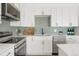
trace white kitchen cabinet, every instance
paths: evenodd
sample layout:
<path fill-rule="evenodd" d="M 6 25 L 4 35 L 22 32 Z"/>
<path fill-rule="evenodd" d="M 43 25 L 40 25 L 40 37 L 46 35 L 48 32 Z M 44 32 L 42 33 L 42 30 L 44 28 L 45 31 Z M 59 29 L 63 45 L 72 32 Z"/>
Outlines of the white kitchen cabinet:
<path fill-rule="evenodd" d="M 42 48 L 43 50 L 42 43 L 42 38 L 38 36 L 39 37 L 32 36 L 28 36 L 27 39 L 26 43 L 27 42 L 26 46 L 27 44 L 27 53 L 26 51 L 27 55 L 42 55 L 42 51 L 43 53 Z"/>
<path fill-rule="evenodd" d="M 56 10 L 53 11 L 52 9 L 53 14 L 52 12 L 51 25 L 53 27 L 67 27 L 78 26 L 78 7 L 75 6 L 71 7 L 72 6 L 66 7 L 67 6 L 63 7 L 57 7 Z"/>
<path fill-rule="evenodd" d="M 0 4 L 0 25 L 1 23 L 1 2 Z"/>
<path fill-rule="evenodd" d="M 0 54 L 0 56 L 14 56 L 14 47 L 11 47 L 7 49 Z"/>
<path fill-rule="evenodd" d="M 54 27 L 63 27 L 63 8 L 62 7 L 58 7 L 54 9 L 52 9 L 52 13 L 51 22 L 51 26 Z"/>
<path fill-rule="evenodd" d="M 66 43 L 71 44 L 79 44 L 79 36 L 67 36 L 66 39 Z"/>
<path fill-rule="evenodd" d="M 62 18 L 63 16 L 63 23 L 62 21 L 63 25 L 64 26 L 70 26 L 70 18 L 69 13 L 70 15 L 69 11 L 70 13 L 69 9 L 71 8 L 65 7 L 64 7 L 62 12 L 63 12 Z"/>
<path fill-rule="evenodd" d="M 27 9 L 25 4 L 19 4 L 15 3 L 17 4 L 13 4 L 17 7 L 19 7 L 20 13 L 20 21 L 16 21 L 10 22 L 11 27 L 12 26 L 16 26 L 29 27 L 34 27 L 35 25 L 34 19 L 34 15 L 32 14 L 34 14 L 33 10 L 29 9 Z M 18 5 L 19 5 L 20 6 L 18 6 Z"/>
<path fill-rule="evenodd" d="M 34 9 L 34 11 L 35 13 L 33 14 L 38 15 L 51 15 L 52 13 L 51 14 L 52 10 L 51 8 L 36 8 L 38 9 Z"/>
<path fill-rule="evenodd" d="M 27 43 L 27 49 L 26 54 L 29 55 L 52 55 L 52 37 L 48 36 L 47 37 L 41 36 L 28 36 L 26 40 L 27 40 L 26 43 L 27 41 L 26 45 Z"/>
<path fill-rule="evenodd" d="M 46 55 L 52 55 L 52 45 L 53 47 L 52 42 L 52 36 L 45 36 L 42 38 L 44 38 L 42 43 L 43 45 L 43 54 Z"/>
<path fill-rule="evenodd" d="M 60 7 L 58 8 L 57 9 L 57 16 L 56 14 L 57 18 L 57 26 L 63 26 L 63 22 L 62 15 L 63 17 L 62 11 L 64 10 Z"/>
<path fill-rule="evenodd" d="M 44 8 L 42 12 L 43 13 L 45 14 L 43 15 L 51 15 L 52 13 L 51 14 L 52 10 L 51 8 Z"/>
<path fill-rule="evenodd" d="M 20 18 L 21 22 L 21 26 L 26 27 L 34 27 L 35 25 L 34 17 L 34 13 L 32 9 L 27 9 L 26 5 L 24 4 L 20 4 L 20 9 L 21 13 Z"/>
<path fill-rule="evenodd" d="M 67 44 L 71 44 L 75 43 L 75 40 L 73 38 L 69 37 L 66 38 L 67 41 L 66 42 Z"/>
<path fill-rule="evenodd" d="M 43 15 L 44 14 L 44 10 L 41 8 L 37 8 L 39 9 L 34 9 L 35 15 Z"/>
<path fill-rule="evenodd" d="M 42 39 L 43 41 L 42 37 L 38 36 L 39 37 L 36 36 L 32 39 L 34 40 L 33 43 L 33 52 L 37 55 L 42 55 L 43 49 L 42 51 L 43 48 L 42 43 Z"/>
<path fill-rule="evenodd" d="M 56 17 L 57 13 L 57 9 L 52 9 L 51 21 L 51 26 L 53 27 L 57 27 L 57 15 Z"/>
<path fill-rule="evenodd" d="M 70 19 L 70 26 L 78 26 L 78 7 L 71 7 L 70 10 L 70 17 L 69 15 Z"/>
<path fill-rule="evenodd" d="M 67 8 L 63 8 L 63 26 L 70 26 L 70 27 L 74 26 L 78 26 L 78 7 L 65 7 Z"/>

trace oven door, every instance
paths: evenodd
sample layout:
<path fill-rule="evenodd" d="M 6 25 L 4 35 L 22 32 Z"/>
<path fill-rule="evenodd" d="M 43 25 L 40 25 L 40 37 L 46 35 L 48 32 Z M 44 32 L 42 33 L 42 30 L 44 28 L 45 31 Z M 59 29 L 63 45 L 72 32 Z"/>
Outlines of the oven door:
<path fill-rule="evenodd" d="M 26 41 L 23 42 L 19 45 L 16 46 L 15 44 L 16 47 L 15 50 L 15 55 L 18 56 L 25 56 L 26 54 Z M 19 43 L 19 42 L 18 41 L 18 43 Z"/>

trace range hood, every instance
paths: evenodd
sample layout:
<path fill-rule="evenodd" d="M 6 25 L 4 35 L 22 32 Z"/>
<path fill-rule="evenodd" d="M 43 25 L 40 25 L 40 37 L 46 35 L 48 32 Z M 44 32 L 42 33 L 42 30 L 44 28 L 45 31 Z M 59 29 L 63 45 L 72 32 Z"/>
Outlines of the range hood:
<path fill-rule="evenodd" d="M 1 6 L 1 15 L 2 17 L 1 18 L 8 21 L 19 21 L 20 19 L 20 12 L 16 7 L 9 3 L 2 3 Z"/>

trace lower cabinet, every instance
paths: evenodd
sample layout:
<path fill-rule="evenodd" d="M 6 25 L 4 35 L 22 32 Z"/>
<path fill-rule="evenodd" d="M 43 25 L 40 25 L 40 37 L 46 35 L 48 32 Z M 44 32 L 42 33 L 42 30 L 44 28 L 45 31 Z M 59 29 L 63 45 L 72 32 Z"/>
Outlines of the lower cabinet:
<path fill-rule="evenodd" d="M 43 42 L 45 42 L 41 44 L 43 44 L 43 54 L 46 55 L 52 55 L 52 36 L 44 36 L 43 38 Z"/>
<path fill-rule="evenodd" d="M 27 41 L 26 45 L 27 43 L 27 47 L 26 54 L 29 55 L 52 55 L 52 36 L 46 36 L 48 37 L 44 36 L 28 36 L 26 40 L 27 40 L 26 43 Z"/>
<path fill-rule="evenodd" d="M 29 36 L 28 35 L 27 39 L 26 43 L 27 41 L 26 45 L 27 45 L 26 55 L 42 55 L 42 47 L 43 49 L 42 44 L 42 37 Z"/>
<path fill-rule="evenodd" d="M 14 56 L 14 47 L 10 47 L 10 48 L 1 53 L 0 56 Z"/>
<path fill-rule="evenodd" d="M 79 36 L 67 36 L 66 39 L 66 43 L 69 44 L 79 44 Z"/>

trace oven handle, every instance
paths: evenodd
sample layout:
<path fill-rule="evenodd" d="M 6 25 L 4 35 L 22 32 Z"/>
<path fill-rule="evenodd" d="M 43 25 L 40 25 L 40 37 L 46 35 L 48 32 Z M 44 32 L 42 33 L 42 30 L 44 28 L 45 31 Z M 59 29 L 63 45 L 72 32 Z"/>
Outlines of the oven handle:
<path fill-rule="evenodd" d="M 24 47 L 26 43 L 24 42 L 16 48 L 15 49 L 15 53 L 16 53 Z"/>
<path fill-rule="evenodd" d="M 14 49 L 17 49 L 22 45 L 27 42 L 25 41 L 16 48 Z"/>

